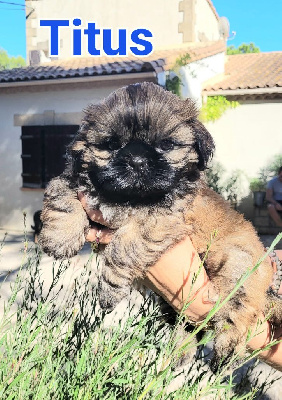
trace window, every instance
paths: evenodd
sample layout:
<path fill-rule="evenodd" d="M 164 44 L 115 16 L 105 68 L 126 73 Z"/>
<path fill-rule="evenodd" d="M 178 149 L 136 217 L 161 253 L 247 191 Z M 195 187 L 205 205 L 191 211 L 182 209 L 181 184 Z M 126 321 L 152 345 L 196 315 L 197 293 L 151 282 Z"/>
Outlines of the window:
<path fill-rule="evenodd" d="M 79 126 L 77 125 L 64 125 L 58 126 L 55 125 L 51 126 L 23 126 L 21 139 L 22 141 L 22 168 L 23 188 L 45 188 L 48 182 L 54 177 L 59 175 L 63 172 L 65 165 L 65 157 L 66 147 L 71 141 L 77 133 Z"/>

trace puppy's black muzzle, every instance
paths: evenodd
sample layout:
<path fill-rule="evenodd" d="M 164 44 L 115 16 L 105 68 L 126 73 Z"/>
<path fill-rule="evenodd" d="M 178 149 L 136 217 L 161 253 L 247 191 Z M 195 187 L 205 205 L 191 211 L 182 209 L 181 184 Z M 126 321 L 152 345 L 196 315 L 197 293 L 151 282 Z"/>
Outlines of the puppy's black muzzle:
<path fill-rule="evenodd" d="M 133 140 L 117 151 L 115 157 L 111 160 L 107 166 L 99 169 L 94 167 L 89 173 L 90 178 L 95 186 L 106 200 L 111 202 L 122 203 L 140 204 L 155 203 L 161 201 L 170 190 L 175 183 L 175 173 L 163 156 L 155 150 L 155 148 L 140 140 Z"/>

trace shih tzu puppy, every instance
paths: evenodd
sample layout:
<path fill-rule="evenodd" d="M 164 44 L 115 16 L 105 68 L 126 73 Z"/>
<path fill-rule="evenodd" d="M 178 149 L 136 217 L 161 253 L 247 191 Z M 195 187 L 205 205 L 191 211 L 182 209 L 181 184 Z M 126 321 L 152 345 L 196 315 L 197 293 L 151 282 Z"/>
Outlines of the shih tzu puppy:
<path fill-rule="evenodd" d="M 83 246 L 90 222 L 77 196 L 79 190 L 86 195 L 89 207 L 100 210 L 108 224 L 115 232 L 112 240 L 102 252 L 103 265 L 99 285 L 99 300 L 102 308 L 111 310 L 127 295 L 135 280 L 144 277 L 148 269 L 170 248 L 189 235 L 200 256 L 204 256 L 212 232 L 218 231 L 204 264 L 207 273 L 221 297 L 225 298 L 232 290 L 241 276 L 248 267 L 254 266 L 263 254 L 264 250 L 251 224 L 235 211 L 217 194 L 207 187 L 203 173 L 214 151 L 214 143 L 210 134 L 197 118 L 197 109 L 190 99 L 184 100 L 152 83 L 142 83 L 120 88 L 98 104 L 91 104 L 85 111 L 85 116 L 76 137 L 68 148 L 66 168 L 62 175 L 52 180 L 45 191 L 44 204 L 41 217 L 43 224 L 39 242 L 45 252 L 57 259 L 73 257 Z M 267 310 L 269 303 L 276 300 L 267 293 L 273 272 L 268 262 L 264 261 L 248 280 L 214 317 L 212 322 L 216 333 L 214 357 L 212 363 L 213 371 L 218 368 L 222 359 L 228 360 L 246 339 L 248 328 L 254 324 L 262 310 Z M 282 308 L 277 302 L 273 310 L 273 322 L 280 321 Z"/>

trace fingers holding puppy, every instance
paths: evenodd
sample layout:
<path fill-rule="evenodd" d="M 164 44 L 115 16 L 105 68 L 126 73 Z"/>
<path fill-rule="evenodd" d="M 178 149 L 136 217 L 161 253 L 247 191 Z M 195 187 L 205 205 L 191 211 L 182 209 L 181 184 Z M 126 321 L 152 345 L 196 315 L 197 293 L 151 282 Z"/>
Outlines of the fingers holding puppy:
<path fill-rule="evenodd" d="M 111 241 L 113 234 L 113 230 L 107 227 L 107 223 L 104 219 L 102 214 L 101 211 L 89 208 L 87 204 L 86 197 L 82 192 L 78 192 L 78 198 L 80 201 L 90 220 L 101 225 L 101 227 L 94 227 L 94 226 L 90 228 L 86 237 L 86 241 L 91 242 L 92 242 L 96 241 L 99 236 L 99 242 L 103 244 L 107 244 Z"/>

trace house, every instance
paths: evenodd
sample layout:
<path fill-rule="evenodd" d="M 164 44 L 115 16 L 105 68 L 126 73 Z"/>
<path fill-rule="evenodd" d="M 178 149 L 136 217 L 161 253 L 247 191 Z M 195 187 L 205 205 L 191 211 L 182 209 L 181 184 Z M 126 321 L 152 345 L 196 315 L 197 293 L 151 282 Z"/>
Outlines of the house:
<path fill-rule="evenodd" d="M 26 229 L 31 229 L 33 213 L 42 207 L 43 192 L 47 182 L 63 171 L 65 148 L 75 134 L 81 121 L 83 108 L 91 102 L 97 102 L 119 87 L 135 82 L 150 81 L 164 86 L 168 75 L 179 57 L 187 61 L 181 67 L 179 73 L 183 82 L 182 93 L 185 97 L 189 95 L 201 103 L 201 84 L 214 76 L 224 73 L 225 43 L 218 29 L 218 16 L 210 0 L 157 0 L 153 3 L 147 0 L 140 3 L 126 0 L 111 0 L 111 7 L 105 7 L 105 1 L 71 3 L 44 0 L 26 2 L 29 7 L 27 22 L 27 52 L 33 64 L 28 67 L 0 72 L 0 144 L 1 169 L 0 174 L 1 191 L 0 200 L 0 229 L 14 232 L 23 230 L 23 212 L 27 214 Z M 143 59 L 130 55 L 123 57 L 91 57 L 87 56 L 69 57 L 67 31 L 63 31 L 60 40 L 60 56 L 55 60 L 50 60 L 47 31 L 39 29 L 38 20 L 49 18 L 70 18 L 79 17 L 84 21 L 90 20 L 89 15 L 101 26 L 110 25 L 112 30 L 128 23 L 131 30 L 139 24 L 153 31 L 155 40 L 153 53 Z"/>
<path fill-rule="evenodd" d="M 237 100 L 240 105 L 233 109 L 228 110 L 219 120 L 206 124 L 216 143 L 215 159 L 221 162 L 229 173 L 236 170 L 242 170 L 247 178 L 257 177 L 260 169 L 270 162 L 273 156 L 282 153 L 282 52 L 242 54 L 226 56 L 225 69 L 224 74 L 216 76 L 203 84 L 203 97 L 223 95 L 229 100 Z M 260 214 L 260 210 L 254 209 L 252 195 L 248 187 L 248 179 L 245 179 L 246 185 L 244 189 L 244 198 L 239 208 L 248 218 L 252 220 L 262 233 L 270 233 L 267 227 L 269 223 L 267 213 Z M 272 229 L 275 234 L 279 230 Z"/>
<path fill-rule="evenodd" d="M 72 21 L 75 17 L 81 19 L 81 24 L 77 29 L 82 29 L 82 43 L 81 56 L 89 56 L 87 45 L 83 31 L 87 26 L 87 22 L 96 23 L 96 29 L 110 28 L 113 43 L 113 47 L 117 48 L 117 33 L 120 28 L 126 28 L 128 36 L 135 28 L 145 28 L 151 31 L 153 35 L 152 41 L 154 49 L 178 48 L 183 44 L 216 41 L 222 39 L 218 27 L 219 17 L 213 5 L 211 0 L 156 0 L 152 1 L 146 0 L 139 2 L 128 0 L 98 0 L 94 1 L 84 0 L 77 2 L 66 2 L 54 0 L 26 0 L 27 14 L 26 30 L 27 36 L 27 60 L 31 60 L 31 51 L 41 51 L 45 59 L 50 57 L 50 29 L 46 27 L 40 27 L 39 21 L 43 19 L 58 19 L 69 20 L 70 26 L 61 28 L 59 32 L 59 50 L 58 59 L 65 59 L 73 56 L 72 47 L 73 31 L 75 27 Z M 101 39 L 102 32 L 96 35 L 97 48 L 102 49 Z"/>

